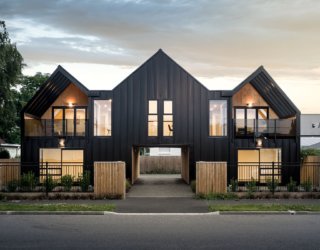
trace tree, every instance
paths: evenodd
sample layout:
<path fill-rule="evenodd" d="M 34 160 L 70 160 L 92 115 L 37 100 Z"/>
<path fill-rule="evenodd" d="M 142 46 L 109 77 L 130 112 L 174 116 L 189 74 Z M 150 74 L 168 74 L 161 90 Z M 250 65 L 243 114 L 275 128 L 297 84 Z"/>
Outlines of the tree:
<path fill-rule="evenodd" d="M 21 71 L 23 66 L 23 59 L 21 55 L 17 49 L 15 44 L 12 44 L 7 31 L 6 28 L 5 22 L 0 20 L 0 118 L 0 137 L 8 142 L 16 142 L 17 138 L 14 138 L 15 132 L 18 128 L 16 122 L 16 110 L 14 98 L 14 89 L 17 85 L 18 80 L 21 75 Z"/>

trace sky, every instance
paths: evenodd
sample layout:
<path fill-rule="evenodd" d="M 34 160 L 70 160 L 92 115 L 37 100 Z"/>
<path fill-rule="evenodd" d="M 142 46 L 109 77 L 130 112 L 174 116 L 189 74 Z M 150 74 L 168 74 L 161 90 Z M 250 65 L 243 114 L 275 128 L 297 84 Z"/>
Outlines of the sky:
<path fill-rule="evenodd" d="M 90 89 L 112 89 L 157 51 L 160 47 L 172 58 L 209 89 L 232 89 L 241 82 L 262 64 L 289 97 L 303 113 L 320 113 L 320 104 L 319 100 L 320 84 L 320 1 L 316 0 L 196 0 L 160 0 L 156 1 L 146 0 L 128 0 L 120 1 L 98 0 L 58 0 L 54 1 L 32 0 L 0 0 L 0 19 L 5 21 L 12 42 L 16 43 L 25 63 L 24 74 L 32 75 L 37 72 L 52 73 L 59 64 Z"/>

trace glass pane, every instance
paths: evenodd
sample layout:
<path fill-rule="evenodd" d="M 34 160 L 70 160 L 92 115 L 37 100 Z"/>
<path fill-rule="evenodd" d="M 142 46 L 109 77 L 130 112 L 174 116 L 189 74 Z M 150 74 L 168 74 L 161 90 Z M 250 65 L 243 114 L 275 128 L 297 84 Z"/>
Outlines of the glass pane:
<path fill-rule="evenodd" d="M 227 101 L 225 100 L 212 100 L 210 101 L 209 114 L 209 135 L 212 136 L 226 136 L 227 134 Z"/>
<path fill-rule="evenodd" d="M 245 135 L 245 109 L 237 109 L 235 110 L 236 124 L 236 134 L 239 135 Z"/>
<path fill-rule="evenodd" d="M 155 100 L 150 100 L 149 103 L 149 114 L 155 114 L 159 113 L 157 111 L 157 101 Z"/>
<path fill-rule="evenodd" d="M 163 124 L 163 136 L 173 136 L 173 122 L 171 121 L 164 121 Z"/>
<path fill-rule="evenodd" d="M 63 135 L 63 109 L 54 109 L 54 135 Z"/>
<path fill-rule="evenodd" d="M 164 101 L 164 114 L 172 114 L 172 101 Z"/>
<path fill-rule="evenodd" d="M 68 136 L 73 136 L 74 134 L 74 109 L 65 109 L 65 118 L 66 134 Z"/>
<path fill-rule="evenodd" d="M 148 136 L 157 136 L 158 134 L 158 116 L 156 115 L 149 115 L 148 118 Z"/>
<path fill-rule="evenodd" d="M 238 150 L 238 181 L 249 181 L 253 178 L 255 180 L 259 180 L 259 150 Z"/>
<path fill-rule="evenodd" d="M 62 176 L 67 175 L 71 175 L 75 180 L 81 176 L 83 172 L 83 150 L 62 150 Z"/>
<path fill-rule="evenodd" d="M 247 119 L 256 119 L 256 109 L 247 109 Z"/>
<path fill-rule="evenodd" d="M 267 120 L 268 118 L 268 110 L 266 109 L 258 109 L 258 119 L 261 120 Z"/>
<path fill-rule="evenodd" d="M 275 148 L 270 148 L 268 149 L 260 149 L 260 159 L 261 165 L 260 163 L 261 171 L 260 182 L 266 182 L 267 180 L 272 178 L 273 171 L 275 175 L 275 179 L 276 179 L 281 182 L 281 170 L 279 167 L 281 166 L 280 161 L 281 163 L 281 149 Z M 272 170 L 272 162 L 274 162 L 274 170 Z"/>
<path fill-rule="evenodd" d="M 112 101 L 110 100 L 95 100 L 94 103 L 94 135 L 97 136 L 111 136 L 112 132 L 111 128 L 112 120 Z"/>
<path fill-rule="evenodd" d="M 41 150 L 40 148 L 40 162 L 46 163 L 44 162 L 53 163 L 60 163 L 61 161 L 61 149 L 46 148 L 42 148 Z"/>
<path fill-rule="evenodd" d="M 39 182 L 42 183 L 45 181 L 46 175 L 46 162 L 48 162 L 48 175 L 51 175 L 54 180 L 58 180 L 60 178 L 61 174 L 61 149 L 55 148 L 41 148 L 40 151 L 40 164 L 41 168 L 40 169 L 40 173 Z"/>
<path fill-rule="evenodd" d="M 86 118 L 86 109 L 76 109 L 76 135 L 79 136 L 85 136 L 85 132 Z"/>

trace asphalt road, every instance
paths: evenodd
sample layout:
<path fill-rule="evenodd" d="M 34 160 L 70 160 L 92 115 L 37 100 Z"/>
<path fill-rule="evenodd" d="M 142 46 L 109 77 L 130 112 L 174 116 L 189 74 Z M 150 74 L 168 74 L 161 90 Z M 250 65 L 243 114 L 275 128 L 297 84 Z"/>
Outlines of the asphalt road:
<path fill-rule="evenodd" d="M 120 215 L 86 216 L 71 215 L 67 216 L 43 215 L 32 216 L 8 215 L 0 215 L 0 249 L 134 249 L 291 249 L 320 249 L 320 215 L 262 215 L 258 216 L 254 215 L 173 215 Z"/>

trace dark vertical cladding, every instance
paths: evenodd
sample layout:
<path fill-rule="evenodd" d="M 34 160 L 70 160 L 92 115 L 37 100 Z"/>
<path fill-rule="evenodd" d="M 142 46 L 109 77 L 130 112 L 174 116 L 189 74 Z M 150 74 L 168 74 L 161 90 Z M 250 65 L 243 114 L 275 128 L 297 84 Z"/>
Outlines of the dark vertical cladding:
<path fill-rule="evenodd" d="M 195 176 L 195 162 L 202 160 L 212 161 L 216 160 L 223 161 L 228 161 L 228 137 L 219 138 L 209 137 L 208 125 L 209 123 L 209 101 L 211 98 L 218 99 L 222 98 L 219 92 L 212 92 L 207 89 L 163 52 L 164 51 L 160 50 L 115 88 L 109 96 L 101 96 L 92 98 L 92 103 L 94 99 L 109 98 L 113 98 L 112 126 L 112 138 L 105 138 L 93 137 L 92 149 L 93 161 L 102 160 L 119 160 L 126 161 L 127 169 L 127 176 L 131 177 L 131 150 L 133 145 L 137 146 L 141 145 L 148 146 L 175 146 L 177 147 L 187 145 L 190 147 L 190 174 L 193 179 Z M 173 124 L 174 129 L 172 137 L 166 137 L 162 136 L 162 126 L 161 122 L 162 111 L 159 115 L 159 133 L 157 137 L 149 137 L 147 125 L 148 105 L 148 100 L 158 100 L 159 110 L 163 109 L 162 105 L 164 100 L 172 100 L 173 106 Z M 229 98 L 224 97 L 223 99 L 229 100 Z"/>
<path fill-rule="evenodd" d="M 73 137 L 67 139 L 67 147 L 85 149 L 85 162 L 90 169 L 94 161 L 125 161 L 127 168 L 127 177 L 131 178 L 132 146 L 179 147 L 187 146 L 189 150 L 190 178 L 195 178 L 195 161 L 225 161 L 229 162 L 228 179 L 237 176 L 237 150 L 243 148 L 255 148 L 254 138 L 236 138 L 234 134 L 232 106 L 232 97 L 244 84 L 249 83 L 256 89 L 280 118 L 296 117 L 296 136 L 288 138 L 277 138 L 266 141 L 264 147 L 278 147 L 282 149 L 282 159 L 286 162 L 299 162 L 300 134 L 300 112 L 273 80 L 265 70 L 261 67 L 250 76 L 233 91 L 210 91 L 200 83 L 161 50 L 160 50 L 111 91 L 90 91 L 64 70 L 60 67 L 53 73 L 51 77 L 31 100 L 21 114 L 23 119 L 24 112 L 39 117 L 63 91 L 70 82 L 76 84 L 88 97 L 88 118 L 87 135 L 81 138 Z M 209 136 L 209 100 L 226 100 L 228 109 L 227 117 L 228 127 L 226 136 L 214 137 Z M 112 100 L 112 136 L 94 136 L 94 100 Z M 22 127 L 22 162 L 39 162 L 39 148 L 58 147 L 58 137 L 24 137 Z M 171 100 L 173 105 L 173 136 L 167 137 L 162 135 L 163 127 L 162 121 L 163 111 L 163 104 L 164 100 Z M 152 137 L 148 136 L 148 100 L 158 100 L 158 136 Z M 24 170 L 37 170 L 36 166 Z"/>

